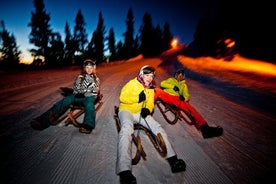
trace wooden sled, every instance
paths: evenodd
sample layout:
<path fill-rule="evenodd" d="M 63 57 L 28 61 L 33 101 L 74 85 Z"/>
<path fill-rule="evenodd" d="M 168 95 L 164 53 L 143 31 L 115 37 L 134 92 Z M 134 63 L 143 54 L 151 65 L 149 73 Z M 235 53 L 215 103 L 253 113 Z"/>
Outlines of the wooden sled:
<path fill-rule="evenodd" d="M 175 124 L 178 120 L 183 121 L 184 121 L 189 124 L 193 124 L 194 118 L 191 112 L 186 112 L 179 108 L 173 105 L 171 105 L 159 99 L 156 102 L 156 104 L 161 113 L 166 121 L 170 124 Z"/>
<path fill-rule="evenodd" d="M 85 109 L 83 105 L 77 104 L 71 104 L 69 107 L 69 112 L 63 116 L 62 116 L 58 119 L 57 124 L 62 122 L 63 120 L 66 127 L 67 126 L 71 124 L 72 124 L 76 127 L 80 127 L 82 125 L 77 120 L 78 117 L 82 115 L 85 111 Z M 99 93 L 96 100 L 95 101 L 95 112 L 96 112 L 100 109 L 103 104 L 102 97 L 103 99 L 103 95 L 100 93 Z M 73 93 L 73 89 L 72 88 L 62 87 L 60 88 L 62 96 L 66 96 L 69 95 Z"/>
<path fill-rule="evenodd" d="M 151 141 L 155 148 L 162 157 L 164 157 L 167 155 L 167 151 L 165 143 L 161 134 L 159 133 L 156 135 L 148 128 L 140 124 L 136 123 L 134 125 L 134 130 L 140 131 L 138 130 L 144 130 L 144 131 Z M 145 160 L 146 160 L 146 154 L 142 146 L 140 136 L 135 136 L 133 133 L 132 135 L 132 140 L 136 147 L 136 154 L 132 160 L 132 165 L 135 165 L 140 161 L 141 157 Z M 116 124 L 117 130 L 119 133 L 121 125 L 120 122 L 118 115 L 118 107 L 116 106 L 114 106 L 114 110 L 115 112 L 114 117 Z"/>

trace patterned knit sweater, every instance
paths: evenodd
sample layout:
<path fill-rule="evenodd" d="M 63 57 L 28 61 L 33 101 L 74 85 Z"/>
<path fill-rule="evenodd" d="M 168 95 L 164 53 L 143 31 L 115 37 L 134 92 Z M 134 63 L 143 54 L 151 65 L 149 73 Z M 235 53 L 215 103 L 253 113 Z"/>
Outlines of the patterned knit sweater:
<path fill-rule="evenodd" d="M 86 74 L 80 74 L 77 78 L 74 85 L 73 90 L 73 94 L 80 94 L 78 93 L 84 94 L 85 97 L 95 96 L 95 98 L 98 94 L 100 89 L 100 81 L 96 74 L 90 74 L 92 75 Z"/>

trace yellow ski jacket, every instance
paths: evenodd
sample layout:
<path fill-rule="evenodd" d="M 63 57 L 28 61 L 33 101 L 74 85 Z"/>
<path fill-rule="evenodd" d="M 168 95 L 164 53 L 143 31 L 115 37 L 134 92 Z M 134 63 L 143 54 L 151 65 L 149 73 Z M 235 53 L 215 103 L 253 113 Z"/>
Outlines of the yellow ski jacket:
<path fill-rule="evenodd" d="M 178 96 L 182 95 L 185 99 L 185 101 L 189 101 L 190 97 L 190 96 L 187 84 L 186 84 L 185 80 L 179 81 L 173 77 L 170 78 L 166 79 L 162 81 L 161 80 L 160 87 L 164 89 L 163 90 L 171 95 Z M 174 86 L 176 86 L 179 88 L 179 92 L 173 90 Z"/>
<path fill-rule="evenodd" d="M 127 110 L 133 113 L 137 113 L 141 112 L 141 109 L 144 108 L 148 108 L 152 114 L 154 107 L 154 89 L 152 88 L 144 88 L 144 86 L 139 82 L 137 78 L 134 78 L 125 84 L 121 90 L 119 99 L 120 101 L 119 107 L 119 111 L 122 110 Z M 138 103 L 139 99 L 139 95 L 143 90 L 146 96 L 146 100 L 142 102 Z"/>

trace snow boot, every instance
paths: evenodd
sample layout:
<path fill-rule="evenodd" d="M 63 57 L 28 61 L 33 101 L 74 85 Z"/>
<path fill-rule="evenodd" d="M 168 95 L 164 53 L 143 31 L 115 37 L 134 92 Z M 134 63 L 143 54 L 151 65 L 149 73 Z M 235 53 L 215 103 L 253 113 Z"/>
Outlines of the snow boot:
<path fill-rule="evenodd" d="M 52 111 L 49 111 L 49 120 L 51 125 L 56 125 L 58 123 L 54 114 Z"/>
<path fill-rule="evenodd" d="M 201 126 L 200 125 L 200 129 L 202 133 L 202 135 L 204 139 L 209 138 L 221 136 L 223 133 L 223 128 L 219 126 L 215 127 L 210 127 L 207 123 L 205 124 Z"/>
<path fill-rule="evenodd" d="M 90 134 L 92 132 L 93 128 L 92 127 L 85 124 L 82 124 L 80 128 L 79 127 L 79 132 L 87 134 Z"/>
<path fill-rule="evenodd" d="M 136 179 L 133 175 L 130 170 L 125 170 L 127 171 L 123 171 L 119 173 L 120 179 L 120 183 L 123 184 L 135 184 L 137 183 Z"/>
<path fill-rule="evenodd" d="M 50 125 L 50 123 L 48 122 L 43 121 L 42 119 L 38 117 L 38 118 L 33 119 L 30 124 L 31 124 L 31 127 L 36 130 L 43 130 L 49 127 Z"/>
<path fill-rule="evenodd" d="M 93 131 L 88 129 L 87 128 L 81 127 L 80 127 L 79 130 L 79 132 L 87 134 L 89 134 Z"/>
<path fill-rule="evenodd" d="M 169 163 L 170 164 L 172 173 L 176 173 L 181 172 L 186 170 L 186 164 L 182 159 L 178 159 L 177 156 L 174 156 L 167 159 L 167 160 Z"/>

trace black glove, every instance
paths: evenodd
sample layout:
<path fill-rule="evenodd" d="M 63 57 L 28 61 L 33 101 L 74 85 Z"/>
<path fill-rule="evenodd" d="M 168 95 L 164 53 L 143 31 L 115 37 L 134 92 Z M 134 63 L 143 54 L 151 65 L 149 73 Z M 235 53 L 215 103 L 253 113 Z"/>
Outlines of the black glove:
<path fill-rule="evenodd" d="M 146 96 L 143 90 L 139 95 L 139 102 L 138 100 L 139 103 L 146 100 Z"/>
<path fill-rule="evenodd" d="M 179 97 L 181 101 L 185 101 L 185 99 L 181 94 Z"/>
<path fill-rule="evenodd" d="M 176 86 L 174 86 L 173 90 L 177 92 L 179 91 L 179 88 Z"/>
<path fill-rule="evenodd" d="M 149 116 L 150 112 L 148 108 L 142 108 L 141 110 L 141 114 L 142 118 L 146 118 L 147 116 L 148 114 Z"/>
<path fill-rule="evenodd" d="M 78 94 L 75 94 L 75 98 L 85 98 L 84 94 L 80 93 L 76 93 Z"/>

